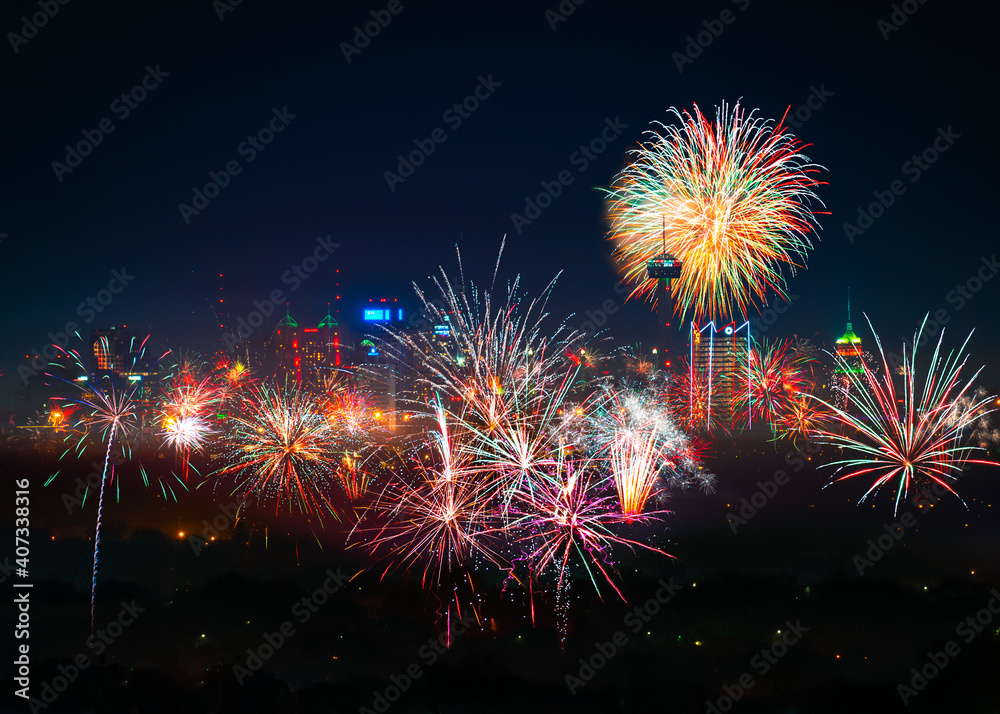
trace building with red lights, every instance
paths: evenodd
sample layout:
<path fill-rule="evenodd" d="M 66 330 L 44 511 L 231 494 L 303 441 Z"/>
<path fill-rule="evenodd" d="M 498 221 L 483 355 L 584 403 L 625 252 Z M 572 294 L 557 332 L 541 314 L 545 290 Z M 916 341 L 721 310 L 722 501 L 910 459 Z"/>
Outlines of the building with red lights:
<path fill-rule="evenodd" d="M 334 376 L 341 366 L 341 346 L 339 325 L 328 310 L 327 314 L 316 327 L 300 327 L 288 312 L 275 329 L 274 340 L 276 363 L 276 372 L 279 382 L 288 386 L 321 386 L 325 379 Z"/>

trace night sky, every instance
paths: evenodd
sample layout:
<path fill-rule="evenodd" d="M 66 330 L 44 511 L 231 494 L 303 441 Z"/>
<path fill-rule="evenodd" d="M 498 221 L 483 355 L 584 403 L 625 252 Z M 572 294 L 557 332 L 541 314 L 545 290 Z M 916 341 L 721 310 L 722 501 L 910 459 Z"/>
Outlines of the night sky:
<path fill-rule="evenodd" d="M 828 341 L 844 330 L 848 285 L 852 291 L 856 327 L 866 311 L 888 343 L 912 334 L 925 312 L 944 309 L 952 345 L 977 326 L 970 350 L 996 384 L 1000 339 L 992 328 L 1000 280 L 987 282 L 969 301 L 948 293 L 974 276 L 996 248 L 992 201 L 995 187 L 994 17 L 975 4 L 904 2 L 915 13 L 896 28 L 890 3 L 767 3 L 756 0 L 653 4 L 587 0 L 552 28 L 557 3 L 389 3 L 322 3 L 245 1 L 219 18 L 220 2 L 88 3 L 66 3 L 24 44 L 8 34 L 4 51 L 4 211 L 0 213 L 3 325 L 0 407 L 12 399 L 19 359 L 74 320 L 82 331 L 123 323 L 169 347 L 210 352 L 222 347 L 214 309 L 221 284 L 233 320 L 282 288 L 299 323 L 318 322 L 336 293 L 334 269 L 343 277 L 341 312 L 357 312 L 368 296 L 412 299 L 411 281 L 423 282 L 440 264 L 453 271 L 458 243 L 469 279 L 487 283 L 505 233 L 503 278 L 522 272 L 528 291 L 537 292 L 561 269 L 551 313 L 576 325 L 609 298 L 618 300 L 599 186 L 607 186 L 651 121 L 696 103 L 713 117 L 715 104 L 737 101 L 775 120 L 811 100 L 816 108 L 796 131 L 812 160 L 828 169 L 818 193 L 828 209 L 807 269 L 789 277 L 788 292 L 798 297 L 767 336 L 805 335 Z M 649 337 L 654 323 L 647 306 L 631 303 L 609 318 L 610 333 L 621 345 Z M 575 179 L 539 218 L 518 232 L 510 218 L 564 169 Z M 439 127 L 447 137 L 412 175 L 390 189 L 385 174 Z M 851 244 L 843 227 L 898 179 L 906 190 Z M 188 223 L 178 208 L 235 159 L 241 172 Z M 312 254 L 319 235 L 341 245 L 294 293 L 281 276 Z M 76 309 L 123 269 L 135 278 L 88 324 Z M 52 166 L 106 118 L 114 129 L 69 173 Z M 575 150 L 599 136 L 608 121 L 628 125 L 593 161 L 572 160 Z M 36 3 L 19 0 L 3 5 L 0 28 L 22 36 L 23 16 L 40 12 Z M 347 62 L 344 47 L 375 12 L 392 20 Z M 267 125 L 278 109 L 288 125 L 254 156 L 240 144 Z M 677 57 L 706 25 L 723 30 L 680 72 Z M 475 91 L 485 77 L 492 91 L 459 125 L 449 109 Z M 903 166 L 944 134 L 953 138 L 927 170 Z M 132 109 L 115 101 L 147 77 L 148 95 Z"/>

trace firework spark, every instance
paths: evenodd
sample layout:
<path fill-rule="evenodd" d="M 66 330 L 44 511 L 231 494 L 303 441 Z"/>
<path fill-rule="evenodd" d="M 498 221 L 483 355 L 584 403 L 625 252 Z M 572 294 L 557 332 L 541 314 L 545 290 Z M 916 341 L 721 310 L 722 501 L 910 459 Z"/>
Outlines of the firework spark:
<path fill-rule="evenodd" d="M 215 431 L 204 417 L 197 415 L 169 417 L 164 418 L 162 435 L 164 439 L 164 443 L 181 453 L 185 454 L 185 462 L 189 452 L 202 448 Z"/>

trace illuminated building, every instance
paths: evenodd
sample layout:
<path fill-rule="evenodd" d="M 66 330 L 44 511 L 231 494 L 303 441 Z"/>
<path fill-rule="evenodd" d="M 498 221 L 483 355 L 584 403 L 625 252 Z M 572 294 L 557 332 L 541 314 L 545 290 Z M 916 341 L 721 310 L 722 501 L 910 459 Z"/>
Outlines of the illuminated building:
<path fill-rule="evenodd" d="M 656 293 L 657 316 L 658 326 L 656 353 L 657 358 L 655 363 L 662 369 L 668 369 L 672 366 L 671 339 L 671 323 L 673 318 L 674 306 L 672 295 L 672 281 L 680 276 L 682 268 L 682 262 L 674 256 L 665 251 L 665 222 L 664 224 L 664 252 L 651 259 L 647 264 L 647 273 L 649 278 L 657 280 Z"/>
<path fill-rule="evenodd" d="M 91 372 L 121 372 L 134 361 L 133 352 L 138 350 L 133 333 L 126 326 L 118 327 L 113 326 L 106 329 L 96 329 L 91 332 L 89 340 L 88 359 L 88 365 Z"/>
<path fill-rule="evenodd" d="M 369 299 L 368 303 L 362 310 L 362 321 L 367 325 L 402 323 L 404 315 L 404 310 L 398 303 L 398 299 L 394 298 L 381 298 L 377 299 Z"/>
<path fill-rule="evenodd" d="M 361 309 L 361 319 L 367 329 L 365 335 L 359 344 L 355 360 L 358 365 L 357 380 L 371 395 L 376 412 L 387 428 L 395 429 L 397 420 L 397 405 L 402 387 L 402 365 L 399 360 L 380 349 L 381 339 L 385 339 L 386 335 L 378 326 L 400 325 L 404 321 L 405 313 L 397 298 L 379 298 L 370 300 Z"/>
<path fill-rule="evenodd" d="M 747 364 L 750 346 L 749 321 L 738 326 L 734 321 L 718 328 L 714 321 L 700 326 L 692 322 L 690 328 L 689 378 L 692 384 L 705 384 L 708 393 L 704 397 L 705 403 L 703 417 L 707 430 L 717 426 L 732 426 L 734 422 L 734 396 L 749 389 L 749 373 L 744 371 Z M 692 419 L 696 413 L 692 403 Z M 693 389 L 691 399 L 695 398 Z"/>
<path fill-rule="evenodd" d="M 836 374 L 863 374 L 862 347 L 862 340 L 853 332 L 850 313 L 850 297 L 848 293 L 848 320 L 845 333 L 836 342 L 836 352 L 844 361 L 837 364 Z"/>
<path fill-rule="evenodd" d="M 328 306 L 327 314 L 315 328 L 301 327 L 287 312 L 275 329 L 274 338 L 276 362 L 276 371 L 280 382 L 300 387 L 305 383 L 312 386 L 321 385 L 325 376 L 331 375 L 339 369 L 341 364 L 339 324 L 332 315 Z"/>

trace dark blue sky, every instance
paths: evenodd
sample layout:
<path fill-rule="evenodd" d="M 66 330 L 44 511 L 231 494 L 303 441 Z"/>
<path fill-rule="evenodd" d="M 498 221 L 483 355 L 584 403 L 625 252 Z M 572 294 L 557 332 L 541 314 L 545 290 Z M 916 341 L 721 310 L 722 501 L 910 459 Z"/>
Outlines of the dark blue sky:
<path fill-rule="evenodd" d="M 651 121 L 667 119 L 666 108 L 737 101 L 775 119 L 807 102 L 815 87 L 829 95 L 797 131 L 829 183 L 818 190 L 829 211 L 807 268 L 789 279 L 789 292 L 798 298 L 767 335 L 803 334 L 828 339 L 843 330 L 848 283 L 856 312 L 867 311 L 887 342 L 911 334 L 926 311 L 945 310 L 951 342 L 975 326 L 974 361 L 1000 364 L 1000 344 L 994 326 L 1000 280 L 988 282 L 968 301 L 948 292 L 971 278 L 996 247 L 991 208 L 996 188 L 991 18 L 973 4 L 926 3 L 892 32 L 877 25 L 894 13 L 890 3 L 705 2 L 681 5 L 587 0 L 553 30 L 545 14 L 559 2 L 492 4 L 400 2 L 401 11 L 348 64 L 341 46 L 388 3 L 243 2 L 220 20 L 211 0 L 143 5 L 121 2 L 77 3 L 66 4 L 14 53 L 9 35 L 0 53 L 4 67 L 3 156 L 5 199 L 0 221 L 4 318 L 0 404 L 11 397 L 19 359 L 73 320 L 84 329 L 124 323 L 168 346 L 212 351 L 222 344 L 213 311 L 222 271 L 231 315 L 246 315 L 275 289 L 284 289 L 300 322 L 318 321 L 335 293 L 334 269 L 341 269 L 342 310 L 356 311 L 369 295 L 413 296 L 408 282 L 424 279 L 441 264 L 454 268 L 454 245 L 460 242 L 469 278 L 486 282 L 506 232 L 505 275 L 520 271 L 533 293 L 563 269 L 551 307 L 556 316 L 596 309 L 617 296 L 600 194 Z M 510 217 L 564 169 L 575 179 L 537 220 L 517 234 Z M 852 245 L 842 227 L 897 179 L 906 190 Z M 646 306 L 627 304 L 608 319 L 611 334 L 622 343 L 644 338 L 654 325 Z M 241 172 L 187 224 L 177 207 L 234 159 Z M 414 173 L 390 192 L 384 175 L 438 127 L 446 138 Z M 51 166 L 104 119 L 115 128 L 60 182 Z M 340 247 L 293 293 L 281 276 L 313 254 L 317 236 L 329 235 Z M 99 293 L 122 267 L 135 278 L 87 324 L 76 306 Z M 601 134 L 608 119 L 628 127 L 585 167 L 572 153 Z M 284 108 L 294 116 L 255 157 L 241 144 Z M 680 73 L 676 57 L 705 24 L 724 28 Z M 0 29 L 21 34 L 23 16 L 40 12 L 37 3 L 15 0 L 0 11 Z M 491 92 L 460 124 L 447 110 L 475 91 L 481 77 L 493 80 Z M 952 142 L 925 171 L 903 166 L 951 127 Z M 146 77 L 148 67 L 160 70 L 158 83 L 134 109 L 112 104 Z M 731 24 L 714 23 L 726 9 Z"/>

